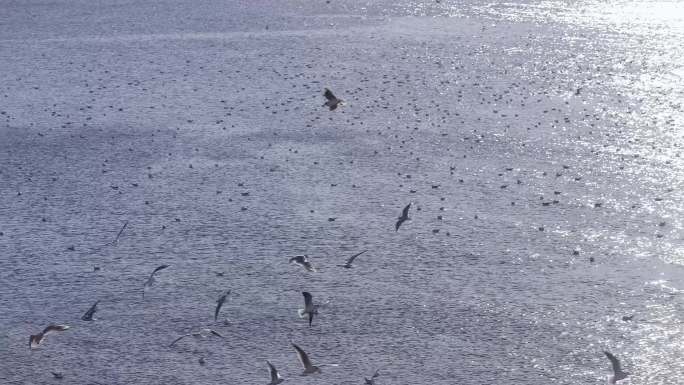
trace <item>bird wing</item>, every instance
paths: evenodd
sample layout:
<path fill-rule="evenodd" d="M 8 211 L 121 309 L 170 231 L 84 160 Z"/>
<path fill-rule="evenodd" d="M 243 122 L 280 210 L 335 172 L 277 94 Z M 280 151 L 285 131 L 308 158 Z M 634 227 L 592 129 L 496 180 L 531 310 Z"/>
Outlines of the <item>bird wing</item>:
<path fill-rule="evenodd" d="M 408 213 L 411 206 L 411 203 L 410 203 L 403 209 L 402 213 L 402 217 L 407 218 L 408 218 Z"/>
<path fill-rule="evenodd" d="M 271 383 L 276 383 L 280 376 L 276 368 L 268 361 L 266 361 L 267 364 L 269 368 L 269 371 L 271 379 Z"/>
<path fill-rule="evenodd" d="M 308 292 L 302 292 L 305 302 L 305 310 L 309 310 L 310 306 L 311 308 L 313 304 L 312 301 L 312 295 Z"/>
<path fill-rule="evenodd" d="M 228 291 L 218 299 L 217 304 L 215 311 L 215 321 L 217 320 L 220 310 L 227 298 L 227 297 L 230 293 L 230 291 Z"/>
<path fill-rule="evenodd" d="M 144 285 L 143 290 L 147 288 L 152 286 L 155 281 L 154 277 L 154 273 L 152 273 L 146 281 Z M 144 297 L 144 293 L 143 291 L 143 295 Z"/>
<path fill-rule="evenodd" d="M 159 266 L 153 270 L 152 275 L 153 275 L 159 271 L 169 267 L 171 265 L 161 265 Z"/>
<path fill-rule="evenodd" d="M 300 255 L 299 256 L 295 256 L 290 258 L 289 261 L 290 263 L 294 262 L 298 264 L 303 264 L 305 261 L 305 257 Z"/>
<path fill-rule="evenodd" d="M 81 318 L 81 319 L 85 321 L 89 321 L 92 320 L 92 317 L 95 312 L 96 312 L 98 303 L 99 303 L 99 300 L 95 302 L 89 309 Z"/>
<path fill-rule="evenodd" d="M 332 101 L 336 100 L 337 99 L 333 93 L 327 88 L 325 88 L 325 90 L 324 95 L 327 100 Z"/>
<path fill-rule="evenodd" d="M 611 362 L 614 373 L 618 373 L 621 372 L 621 366 L 619 361 L 614 355 L 607 351 L 604 351 L 604 353 Z"/>
<path fill-rule="evenodd" d="M 368 250 L 365 250 L 352 256 L 347 260 L 346 264 L 349 265 L 360 255 L 366 252 Z"/>
<path fill-rule="evenodd" d="M 65 325 L 50 325 L 45 328 L 42 333 L 45 336 L 51 333 L 62 331 L 69 329 L 69 326 Z"/>
<path fill-rule="evenodd" d="M 210 329 L 210 333 L 221 338 L 226 338 L 223 336 L 219 333 L 212 329 Z"/>
<path fill-rule="evenodd" d="M 186 334 L 184 335 L 183 335 L 178 338 L 172 342 L 169 346 L 170 347 L 171 347 L 179 341 L 184 338 L 190 336 L 190 334 Z"/>
<path fill-rule="evenodd" d="M 401 225 L 405 220 L 404 218 L 399 218 L 396 223 L 395 226 L 395 231 L 399 231 L 397 230 L 399 229 Z"/>
<path fill-rule="evenodd" d="M 311 370 L 313 366 L 307 354 L 299 347 L 296 344 L 292 343 L 292 345 L 296 351 L 298 358 L 303 366 L 305 370 Z"/>

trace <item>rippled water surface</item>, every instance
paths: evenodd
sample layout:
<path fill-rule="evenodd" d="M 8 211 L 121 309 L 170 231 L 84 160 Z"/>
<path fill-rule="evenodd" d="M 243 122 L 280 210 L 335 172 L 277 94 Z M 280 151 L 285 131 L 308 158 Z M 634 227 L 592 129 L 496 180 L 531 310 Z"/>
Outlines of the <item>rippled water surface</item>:
<path fill-rule="evenodd" d="M 623 384 L 677 385 L 684 370 L 684 161 L 681 156 L 684 139 L 684 2 L 442 1 L 84 1 L 4 1 L 0 18 L 0 378 L 2 384 L 57 384 L 50 371 L 61 372 L 67 384 L 267 384 L 266 359 L 279 368 L 287 384 L 358 384 L 383 365 L 377 384 L 604 384 L 611 370 L 602 350 L 615 353 L 632 375 Z M 337 363 L 314 376 L 303 377 L 290 340 L 305 348 L 315 363 Z M 303 290 L 325 305 L 311 327 L 297 316 Z M 53 322 L 72 326 L 30 352 L 27 338 Z M 204 325 L 219 331 L 226 338 L 186 339 L 169 348 L 174 338 Z M 347 103 L 332 113 L 323 108 L 322 88 L 329 87 Z M 288 256 L 306 253 L 319 271 L 311 273 L 288 263 Z M 143 298 L 141 288 L 153 268 L 169 263 Z M 217 323 L 213 318 L 215 301 L 227 289 L 232 291 Z M 412 217 L 395 233 L 393 222 L 410 201 Z M 81 315 L 99 299 L 95 322 L 80 321 Z M 338 267 L 348 256 L 364 250 L 352 270 Z M 110 244 L 127 221 L 118 243 Z"/>

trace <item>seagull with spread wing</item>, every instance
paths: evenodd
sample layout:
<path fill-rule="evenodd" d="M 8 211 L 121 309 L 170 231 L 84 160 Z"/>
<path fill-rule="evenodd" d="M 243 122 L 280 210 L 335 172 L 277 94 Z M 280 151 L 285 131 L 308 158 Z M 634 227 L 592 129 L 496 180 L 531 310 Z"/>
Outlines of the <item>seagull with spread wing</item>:
<path fill-rule="evenodd" d="M 208 337 L 212 335 L 216 336 L 220 338 L 225 338 L 224 336 L 212 329 L 206 328 L 197 331 L 191 332 L 187 334 L 185 334 L 179 337 L 170 344 L 169 347 L 171 347 L 181 340 L 187 337 L 204 338 Z"/>
<path fill-rule="evenodd" d="M 294 263 L 303 267 L 308 271 L 311 272 L 316 272 L 316 270 L 313 266 L 309 261 L 307 255 L 297 255 L 299 256 L 291 257 L 289 260 L 290 263 Z"/>
<path fill-rule="evenodd" d="M 342 105 L 344 104 L 342 99 L 337 98 L 328 88 L 325 88 L 324 97 L 327 99 L 323 106 L 325 106 L 329 107 L 330 112 L 331 111 L 335 110 L 338 106 L 338 105 Z"/>
<path fill-rule="evenodd" d="M 398 219 L 395 225 L 395 231 L 398 231 L 400 227 L 406 220 L 410 220 L 408 213 L 411 206 L 411 203 L 410 203 L 403 209 L 402 214 Z"/>
<path fill-rule="evenodd" d="M 312 295 L 308 292 L 302 292 L 305 301 L 305 305 L 304 309 L 298 309 L 299 317 L 304 318 L 304 316 L 308 315 L 309 326 L 311 327 L 314 316 L 314 314 L 318 314 L 318 309 L 319 305 L 313 305 L 313 299 Z"/>
<path fill-rule="evenodd" d="M 160 271 L 171 266 L 164 264 L 166 265 L 161 265 L 154 269 L 145 283 L 143 289 L 143 299 L 145 295 L 145 293 L 146 289 L 147 290 L 154 284 L 155 280 L 155 274 Z"/>
<path fill-rule="evenodd" d="M 64 331 L 69 329 L 69 326 L 65 325 L 49 325 L 41 332 L 35 335 L 30 335 L 29 345 L 30 349 L 36 348 L 44 341 L 46 336 L 54 333 Z"/>
<path fill-rule="evenodd" d="M 292 345 L 296 351 L 298 358 L 300 362 L 304 368 L 304 370 L 301 375 L 304 376 L 315 373 L 320 373 L 321 369 L 318 367 L 313 365 L 310 359 L 306 353 L 300 347 L 293 343 Z"/>
<path fill-rule="evenodd" d="M 352 256 L 346 261 L 344 265 L 337 265 L 348 269 L 353 267 L 352 263 L 357 257 L 363 254 L 369 250 L 365 250 Z"/>
<path fill-rule="evenodd" d="M 611 363 L 612 364 L 613 374 L 609 380 L 611 384 L 615 384 L 618 380 L 619 381 L 628 377 L 629 373 L 622 370 L 621 365 L 618 359 L 611 353 L 605 350 L 604 353 Z"/>

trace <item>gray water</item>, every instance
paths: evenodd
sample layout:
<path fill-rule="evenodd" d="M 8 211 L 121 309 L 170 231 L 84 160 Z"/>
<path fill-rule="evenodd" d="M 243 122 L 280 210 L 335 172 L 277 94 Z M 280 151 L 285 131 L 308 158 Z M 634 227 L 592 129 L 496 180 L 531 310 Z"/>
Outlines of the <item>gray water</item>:
<path fill-rule="evenodd" d="M 384 365 L 376 384 L 603 384 L 611 371 L 602 350 L 614 352 L 632 375 L 623 384 L 681 384 L 684 371 L 684 300 L 684 161 L 681 156 L 684 118 L 684 4 L 673 2 L 606 2 L 369 1 L 84 1 L 2 1 L 0 7 L 0 374 L 2 384 L 56 384 L 49 371 L 63 372 L 65 384 L 267 384 L 266 360 L 273 362 L 289 384 L 357 384 Z M 315 363 L 337 363 L 315 376 L 303 377 L 290 340 L 305 348 Z M 304 305 L 300 291 L 311 291 L 316 302 L 328 302 L 310 328 L 296 313 Z M 53 322 L 71 326 L 30 352 L 27 338 Z M 227 338 L 184 339 L 170 349 L 170 341 L 202 325 L 212 327 Z M 329 87 L 347 103 L 332 113 L 323 108 L 322 88 Z M 319 271 L 313 274 L 288 263 L 288 256 L 306 253 Z M 170 264 L 142 300 L 142 286 L 150 272 L 160 264 Z M 225 289 L 232 291 L 217 323 L 212 320 L 215 302 Z M 393 222 L 410 201 L 412 219 L 395 232 Z M 101 301 L 93 323 L 79 319 L 95 300 Z M 367 248 L 351 270 L 338 267 L 349 256 Z M 125 221 L 129 222 L 118 243 L 110 244 Z"/>

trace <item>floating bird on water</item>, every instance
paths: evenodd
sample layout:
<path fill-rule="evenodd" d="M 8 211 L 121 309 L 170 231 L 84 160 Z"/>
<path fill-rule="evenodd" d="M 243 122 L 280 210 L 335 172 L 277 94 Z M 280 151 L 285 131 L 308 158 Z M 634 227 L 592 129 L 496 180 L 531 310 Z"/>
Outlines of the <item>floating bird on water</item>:
<path fill-rule="evenodd" d="M 209 328 L 205 328 L 197 331 L 186 334 L 181 336 L 172 342 L 169 346 L 170 347 L 171 347 L 178 342 L 183 339 L 190 336 L 198 338 L 205 338 L 211 335 L 214 335 L 221 338 L 226 338 L 214 330 Z"/>
<path fill-rule="evenodd" d="M 47 327 L 41 332 L 35 335 L 30 335 L 29 346 L 31 348 L 37 348 L 43 341 L 47 335 L 57 332 L 62 331 L 69 329 L 69 326 L 65 325 L 51 325 Z"/>
<path fill-rule="evenodd" d="M 304 370 L 301 375 L 304 376 L 315 373 L 321 372 L 321 369 L 319 367 L 315 366 L 311 363 L 310 359 L 306 353 L 298 346 L 292 342 L 292 345 L 296 351 L 299 360 L 303 366 Z"/>
<path fill-rule="evenodd" d="M 268 361 L 265 362 L 267 363 L 269 370 L 269 372 L 271 380 L 268 384 L 269 385 L 276 385 L 282 383 L 284 380 L 280 375 L 274 365 L 273 365 Z"/>
<path fill-rule="evenodd" d="M 614 355 L 607 351 L 604 351 L 604 353 L 610 361 L 612 365 L 613 372 L 613 376 L 611 376 L 610 381 L 611 384 L 615 384 L 616 382 L 626 378 L 630 373 L 622 371 L 620 362 Z"/>
<path fill-rule="evenodd" d="M 330 111 L 335 110 L 338 106 L 343 104 L 343 100 L 339 99 L 327 88 L 325 88 L 325 90 L 324 95 L 327 100 L 324 104 L 323 106 L 328 106 Z"/>
<path fill-rule="evenodd" d="M 219 297 L 219 298 L 217 301 L 217 305 L 215 311 L 215 321 L 217 321 L 219 313 L 229 294 L 230 294 L 230 290 L 229 289 L 226 293 Z"/>
<path fill-rule="evenodd" d="M 154 279 L 155 274 L 161 270 L 162 270 L 169 267 L 171 265 L 161 265 L 156 268 L 153 271 L 150 275 L 148 279 L 145 283 L 143 289 L 143 299 L 145 295 L 145 291 L 152 286 L 155 281 L 155 277 Z"/>
<path fill-rule="evenodd" d="M 311 327 L 314 316 L 314 314 L 318 314 L 318 305 L 313 305 L 313 299 L 312 295 L 308 292 L 302 292 L 305 301 L 305 305 L 304 309 L 299 309 L 298 312 L 301 318 L 308 314 L 309 327 L 310 325 Z"/>
<path fill-rule="evenodd" d="M 294 257 L 290 258 L 289 262 L 294 263 L 303 267 L 308 271 L 311 272 L 316 272 L 316 270 L 313 266 L 308 260 L 308 256 L 306 255 L 299 255 Z"/>
<path fill-rule="evenodd" d="M 92 321 L 94 320 L 93 316 L 94 314 L 97 310 L 97 306 L 99 302 L 99 300 L 95 302 L 89 309 L 81 318 L 84 321 Z"/>
<path fill-rule="evenodd" d="M 366 252 L 368 251 L 366 250 L 363 251 L 352 256 L 348 259 L 344 265 L 338 265 L 338 266 L 346 268 L 352 268 L 353 266 L 352 264 L 353 262 L 356 258 L 357 257 Z"/>
<path fill-rule="evenodd" d="M 403 209 L 402 214 L 398 219 L 395 226 L 395 231 L 399 231 L 398 230 L 404 221 L 411 219 L 408 217 L 408 213 L 411 206 L 411 203 L 410 203 Z"/>

